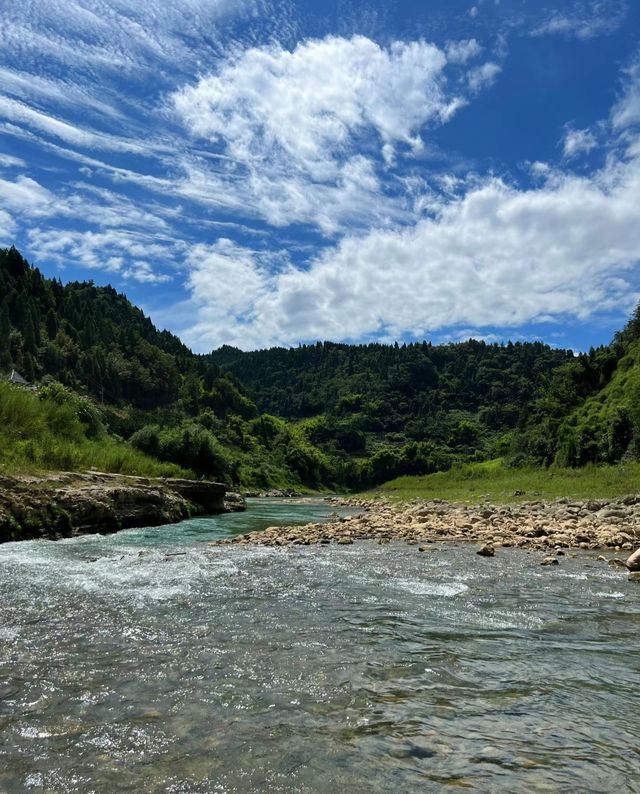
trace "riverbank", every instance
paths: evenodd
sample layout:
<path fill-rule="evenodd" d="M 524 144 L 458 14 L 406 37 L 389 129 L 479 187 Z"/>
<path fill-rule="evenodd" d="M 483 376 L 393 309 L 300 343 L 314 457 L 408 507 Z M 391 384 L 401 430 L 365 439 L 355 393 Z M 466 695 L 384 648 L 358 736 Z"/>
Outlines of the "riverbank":
<path fill-rule="evenodd" d="M 0 542 L 39 538 L 57 539 L 83 534 L 116 532 L 123 529 L 171 524 L 193 516 L 246 510 L 246 502 L 240 495 L 227 492 L 226 486 L 220 483 L 182 479 L 151 478 L 91 472 L 82 473 L 65 472 L 35 475 L 0 476 Z"/>
<path fill-rule="evenodd" d="M 383 500 L 353 499 L 329 499 L 331 504 L 352 506 L 355 514 L 322 524 L 315 523 L 298 526 L 271 527 L 263 532 L 253 532 L 216 543 L 280 547 L 320 544 L 349 545 L 359 540 L 374 540 L 381 544 L 398 541 L 418 546 L 419 551 L 428 551 L 431 544 L 438 542 L 474 542 L 488 548 L 487 554 L 501 547 L 517 547 L 535 550 L 558 557 L 568 549 L 620 551 L 626 556 L 640 544 L 640 496 L 629 496 L 613 500 L 586 500 L 574 501 L 564 498 L 549 502 L 535 501 L 509 505 L 471 505 L 441 500 L 417 500 L 404 504 Z"/>
<path fill-rule="evenodd" d="M 453 502 L 477 503 L 485 501 L 495 504 L 529 503 L 533 500 L 549 502 L 565 497 L 574 502 L 585 502 L 593 499 L 616 500 L 638 491 L 640 479 L 640 463 L 631 462 L 618 465 L 590 465 L 579 468 L 541 467 L 508 467 L 501 458 L 478 463 L 458 464 L 448 470 L 426 475 L 401 477 L 387 482 L 368 493 L 362 495 L 366 498 L 383 497 L 393 500 L 407 501 L 418 498 L 426 500 L 438 498 Z"/>

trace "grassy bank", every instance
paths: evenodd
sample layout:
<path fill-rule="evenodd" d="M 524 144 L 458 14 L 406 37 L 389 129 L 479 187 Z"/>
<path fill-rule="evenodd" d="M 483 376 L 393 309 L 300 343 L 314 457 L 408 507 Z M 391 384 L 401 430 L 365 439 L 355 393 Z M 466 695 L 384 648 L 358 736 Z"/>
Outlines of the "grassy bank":
<path fill-rule="evenodd" d="M 565 496 L 573 499 L 610 498 L 640 492 L 640 464 L 634 463 L 615 466 L 588 466 L 578 469 L 505 468 L 500 459 L 483 463 L 457 466 L 448 471 L 425 476 L 397 478 L 369 492 L 368 496 L 383 496 L 401 500 L 420 498 L 428 499 L 439 498 L 452 501 L 473 502 L 512 503 L 539 499 L 550 500 Z M 516 492 L 524 492 L 524 495 L 515 496 Z"/>
<path fill-rule="evenodd" d="M 45 398 L 6 383 L 0 383 L 0 473 L 32 473 L 38 471 L 57 470 L 68 471 L 94 468 L 104 472 L 153 476 L 194 476 L 190 472 L 170 463 L 162 463 L 106 433 L 90 402 L 65 390 L 54 391 Z"/>

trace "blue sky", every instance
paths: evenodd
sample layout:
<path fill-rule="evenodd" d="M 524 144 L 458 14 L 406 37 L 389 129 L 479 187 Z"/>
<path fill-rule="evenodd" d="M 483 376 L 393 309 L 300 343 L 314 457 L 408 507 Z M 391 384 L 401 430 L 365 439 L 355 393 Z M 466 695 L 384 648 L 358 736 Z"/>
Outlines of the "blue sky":
<path fill-rule="evenodd" d="M 47 275 L 110 283 L 200 353 L 226 343 L 247 349 L 312 341 L 531 339 L 579 349 L 607 342 L 640 298 L 640 6 L 630 0 L 477 0 L 336 0 L 329 2 L 269 0 L 0 0 L 0 245 L 14 244 Z"/>

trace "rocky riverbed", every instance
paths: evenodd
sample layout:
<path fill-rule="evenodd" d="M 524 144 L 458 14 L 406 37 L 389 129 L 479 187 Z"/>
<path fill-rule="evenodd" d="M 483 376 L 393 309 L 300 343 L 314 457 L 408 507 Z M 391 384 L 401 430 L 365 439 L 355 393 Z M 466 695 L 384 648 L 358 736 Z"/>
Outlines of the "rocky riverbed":
<path fill-rule="evenodd" d="M 163 525 L 183 520 L 192 516 L 246 510 L 246 502 L 240 495 L 228 493 L 225 485 L 213 482 L 178 479 L 159 479 L 108 474 L 96 472 L 80 473 L 55 473 L 30 476 L 0 476 L 0 542 L 44 537 L 54 539 L 92 533 L 109 533 L 128 528 Z"/>
<path fill-rule="evenodd" d="M 622 551 L 625 558 L 640 544 L 640 495 L 613 500 L 579 500 L 560 499 L 552 502 L 537 501 L 510 505 L 472 505 L 434 500 L 398 504 L 383 500 L 333 499 L 333 503 L 354 507 L 354 515 L 340 518 L 325 524 L 311 524 L 293 527 L 271 527 L 263 532 L 253 532 L 219 542 L 244 545 L 253 544 L 278 547 L 323 544 L 349 545 L 359 540 L 374 540 L 381 544 L 400 541 L 417 546 L 419 551 L 428 552 L 433 543 L 444 541 L 480 543 L 479 553 L 491 557 L 500 547 L 519 547 L 545 552 L 547 564 L 570 549 Z"/>

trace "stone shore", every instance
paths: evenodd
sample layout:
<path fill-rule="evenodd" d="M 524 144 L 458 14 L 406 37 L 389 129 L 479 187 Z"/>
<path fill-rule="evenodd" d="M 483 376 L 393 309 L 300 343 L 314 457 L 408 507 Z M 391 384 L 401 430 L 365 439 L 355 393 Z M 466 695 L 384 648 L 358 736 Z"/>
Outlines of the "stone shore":
<path fill-rule="evenodd" d="M 196 515 L 206 515 L 246 509 L 246 502 L 240 495 L 227 493 L 225 485 L 213 482 L 177 479 L 160 479 L 91 472 L 80 473 L 64 472 L 38 475 L 0 476 L 0 543 L 10 541 L 43 537 L 53 539 L 93 533 L 113 533 L 122 529 L 170 524 Z"/>
<path fill-rule="evenodd" d="M 349 545 L 360 540 L 371 540 L 383 544 L 400 541 L 417 546 L 420 551 L 428 551 L 431 543 L 440 542 L 471 542 L 483 544 L 479 552 L 489 557 L 500 547 L 516 547 L 537 550 L 552 557 L 560 556 L 568 549 L 621 551 L 626 556 L 640 544 L 640 495 L 613 500 L 578 500 L 561 499 L 551 502 L 539 501 L 509 505 L 472 505 L 434 500 L 398 504 L 382 500 L 330 499 L 330 503 L 354 508 L 354 515 L 333 519 L 328 522 L 286 527 L 271 527 L 262 532 L 253 532 L 218 543 L 282 547 L 321 544 Z"/>

